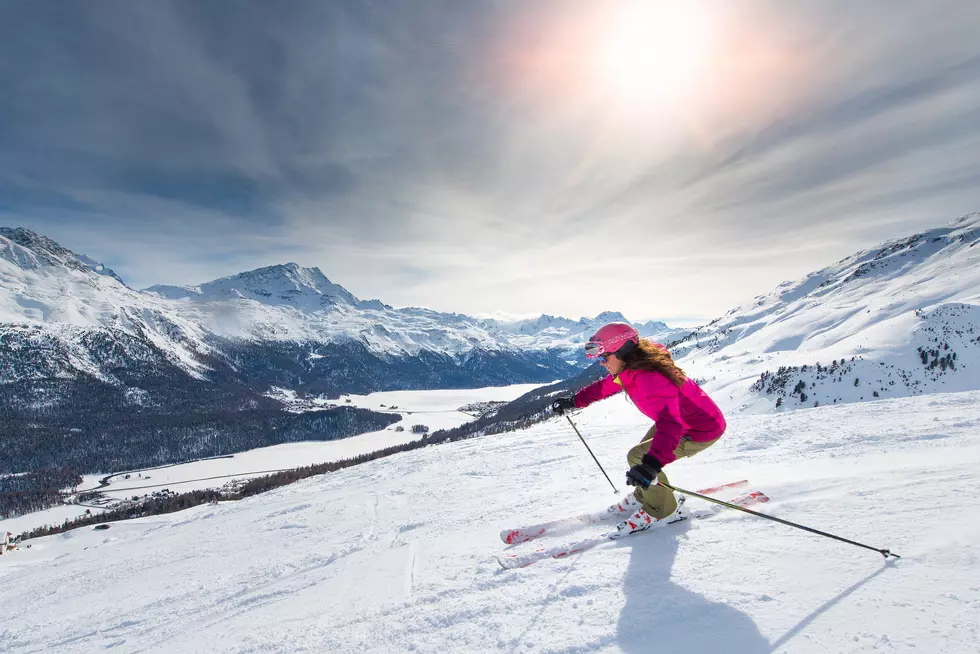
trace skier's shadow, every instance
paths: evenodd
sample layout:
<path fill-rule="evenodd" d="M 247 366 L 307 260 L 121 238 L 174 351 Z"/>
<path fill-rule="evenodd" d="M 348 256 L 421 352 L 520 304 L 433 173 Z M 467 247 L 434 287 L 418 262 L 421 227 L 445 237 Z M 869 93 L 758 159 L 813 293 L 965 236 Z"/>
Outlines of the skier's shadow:
<path fill-rule="evenodd" d="M 716 654 L 720 652 L 736 652 L 740 654 L 762 654 L 771 652 L 771 646 L 747 615 L 726 604 L 712 601 L 673 582 L 671 572 L 677 553 L 679 542 L 689 527 L 679 525 L 667 529 L 664 533 L 645 535 L 624 541 L 632 550 L 624 584 L 625 604 L 619 618 L 617 644 L 627 654 L 648 654 L 652 652 L 682 652 L 686 654 Z"/>

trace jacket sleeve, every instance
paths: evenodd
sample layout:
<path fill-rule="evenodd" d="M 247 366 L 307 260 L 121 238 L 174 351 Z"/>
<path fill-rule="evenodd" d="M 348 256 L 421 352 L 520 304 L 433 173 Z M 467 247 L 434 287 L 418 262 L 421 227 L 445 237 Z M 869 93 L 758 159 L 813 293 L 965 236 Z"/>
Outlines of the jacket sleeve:
<path fill-rule="evenodd" d="M 649 373 L 637 377 L 637 388 L 638 392 L 637 405 L 642 405 L 643 412 L 654 419 L 656 428 L 649 453 L 664 465 L 676 460 L 675 451 L 687 429 L 680 412 L 680 389 L 660 373 Z"/>
<path fill-rule="evenodd" d="M 574 399 L 576 408 L 583 408 L 595 402 L 620 392 L 623 390 L 622 386 L 616 383 L 611 375 L 610 375 L 584 388 L 574 395 Z"/>

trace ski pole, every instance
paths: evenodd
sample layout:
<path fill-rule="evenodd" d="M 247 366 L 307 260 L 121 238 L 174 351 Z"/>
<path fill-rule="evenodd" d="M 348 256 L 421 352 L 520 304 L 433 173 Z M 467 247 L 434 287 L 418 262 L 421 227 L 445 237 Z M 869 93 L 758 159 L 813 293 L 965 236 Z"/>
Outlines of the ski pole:
<path fill-rule="evenodd" d="M 896 558 L 902 558 L 896 554 L 887 549 L 880 549 L 832 534 L 818 530 L 786 520 L 752 510 L 727 502 L 713 498 L 694 492 L 675 487 L 660 481 L 660 485 L 670 490 L 679 492 L 683 494 L 693 496 L 727 507 L 794 527 L 816 534 L 878 552 L 883 555 L 886 559 L 890 556 Z"/>
<path fill-rule="evenodd" d="M 614 493 L 618 494 L 619 492 L 605 471 L 579 431 L 574 423 L 567 414 L 565 416 L 571 426 L 580 439 L 581 440 L 603 474 L 609 482 L 613 489 Z"/>

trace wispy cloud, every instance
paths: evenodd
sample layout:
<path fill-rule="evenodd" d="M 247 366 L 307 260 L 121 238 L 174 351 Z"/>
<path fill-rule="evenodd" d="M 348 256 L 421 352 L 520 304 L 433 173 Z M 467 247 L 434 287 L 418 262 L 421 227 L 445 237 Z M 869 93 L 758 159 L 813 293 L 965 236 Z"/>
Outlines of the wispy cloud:
<path fill-rule="evenodd" d="M 713 29 L 704 60 L 677 88 L 652 100 L 620 96 L 588 67 L 588 54 L 613 15 L 633 0 L 461 3 L 444 0 L 412 6 L 377 2 L 202 3 L 190 0 L 151 2 L 0 2 L 0 223 L 24 224 L 105 261 L 133 284 L 192 283 L 290 259 L 314 266 L 361 297 L 468 313 L 548 313 L 578 316 L 614 308 L 637 318 L 714 317 L 741 301 L 888 237 L 934 225 L 980 207 L 980 7 L 964 1 L 691 1 L 704 30 Z"/>

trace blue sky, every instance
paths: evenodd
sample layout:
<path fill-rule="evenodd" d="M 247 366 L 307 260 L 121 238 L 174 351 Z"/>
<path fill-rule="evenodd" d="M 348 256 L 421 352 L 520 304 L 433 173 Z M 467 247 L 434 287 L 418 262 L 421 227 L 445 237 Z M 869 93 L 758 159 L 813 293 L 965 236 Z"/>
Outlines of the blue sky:
<path fill-rule="evenodd" d="M 617 309 L 632 318 L 687 323 L 713 319 L 741 302 L 885 239 L 940 225 L 980 205 L 980 2 L 900 0 L 689 1 L 587 0 L 374 2 L 18 1 L 0 0 L 0 225 L 28 227 L 107 264 L 132 285 L 193 284 L 278 262 L 314 266 L 361 298 L 474 314 L 554 314 L 576 317 Z"/>

